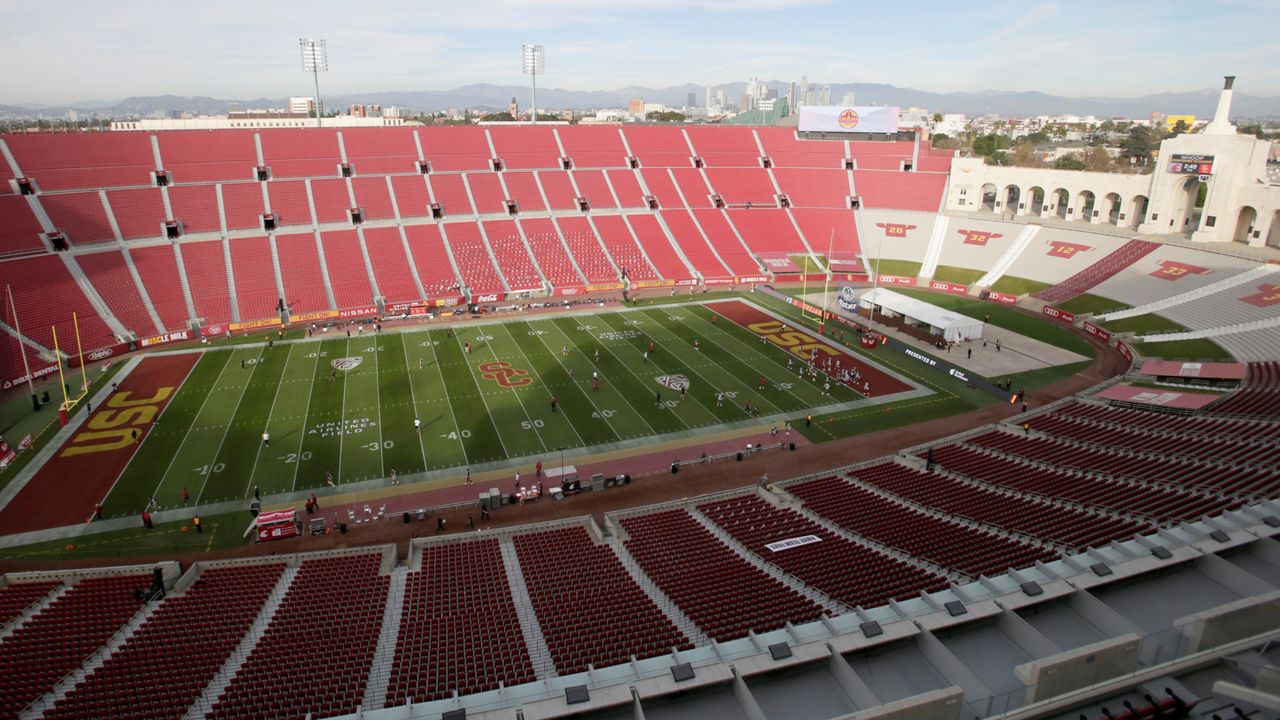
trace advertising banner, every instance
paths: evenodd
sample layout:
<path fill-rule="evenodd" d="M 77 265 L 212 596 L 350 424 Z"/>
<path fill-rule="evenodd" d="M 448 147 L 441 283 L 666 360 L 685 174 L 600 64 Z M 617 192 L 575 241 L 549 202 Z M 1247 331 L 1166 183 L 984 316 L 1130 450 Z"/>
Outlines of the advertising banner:
<path fill-rule="evenodd" d="M 337 318 L 339 314 L 335 311 L 327 310 L 293 314 L 290 318 L 291 322 L 310 322 L 318 320 L 325 320 Z"/>
<path fill-rule="evenodd" d="M 824 132 L 897 133 L 899 108 L 895 106 L 803 106 L 800 111 L 798 128 L 800 132 Z"/>
<path fill-rule="evenodd" d="M 966 295 L 968 292 L 968 286 L 956 284 L 944 281 L 931 280 L 929 283 L 929 289 L 960 295 Z"/>
<path fill-rule="evenodd" d="M 1083 330 L 1105 342 L 1109 341 L 1111 337 L 1111 333 L 1106 330 L 1087 321 L 1083 322 Z"/>
<path fill-rule="evenodd" d="M 880 275 L 879 280 L 880 284 L 889 285 L 897 285 L 914 286 L 917 282 L 916 278 L 910 277 Z"/>
<path fill-rule="evenodd" d="M 1061 321 L 1068 324 L 1073 324 L 1076 316 L 1072 313 L 1066 312 L 1054 307 L 1046 305 L 1042 309 L 1043 314 Z"/>
<path fill-rule="evenodd" d="M 1016 305 L 1018 297 L 997 291 L 983 291 L 981 298 L 986 299 L 1004 304 L 1012 305 Z"/>
<path fill-rule="evenodd" d="M 246 321 L 237 323 L 230 323 L 228 327 L 234 331 L 245 331 L 257 329 L 276 327 L 281 325 L 281 321 L 279 317 L 270 318 Z"/>
<path fill-rule="evenodd" d="M 182 330 L 139 340 L 140 347 L 145 348 L 160 345 L 190 340 L 193 333 L 189 330 Z"/>
<path fill-rule="evenodd" d="M 1116 348 L 1125 359 L 1131 363 L 1133 360 L 1133 355 L 1131 350 L 1122 340 L 1117 340 L 1115 344 Z"/>
<path fill-rule="evenodd" d="M 504 298 L 504 294 L 500 292 L 493 292 L 495 293 L 490 293 L 473 296 L 473 303 L 477 304 L 484 303 L 492 303 L 501 302 Z"/>
<path fill-rule="evenodd" d="M 735 284 L 735 278 L 706 278 L 704 281 L 704 285 L 708 286 L 727 285 Z"/>
<path fill-rule="evenodd" d="M 377 315 L 378 311 L 377 307 L 365 307 L 363 308 L 357 308 L 341 310 L 337 313 L 340 318 L 367 317 Z"/>

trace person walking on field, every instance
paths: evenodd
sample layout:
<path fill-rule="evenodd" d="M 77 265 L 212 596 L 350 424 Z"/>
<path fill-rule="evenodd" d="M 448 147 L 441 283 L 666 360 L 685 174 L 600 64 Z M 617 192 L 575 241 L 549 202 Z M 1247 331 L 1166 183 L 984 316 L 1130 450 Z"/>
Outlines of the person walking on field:
<path fill-rule="evenodd" d="M 270 448 L 270 439 L 269 432 L 264 430 L 262 436 L 262 440 L 265 447 Z"/>
<path fill-rule="evenodd" d="M 557 397 L 553 396 L 550 401 L 551 411 L 556 414 L 557 411 L 558 401 Z"/>
<path fill-rule="evenodd" d="M 415 417 L 414 422 L 415 433 L 416 432 L 420 434 L 420 428 L 421 426 L 420 419 Z"/>
<path fill-rule="evenodd" d="M 141 517 L 143 524 L 146 529 L 154 529 L 153 521 L 149 512 L 145 510 L 141 513 Z"/>
<path fill-rule="evenodd" d="M 184 486 L 181 490 L 181 497 L 183 505 L 189 504 L 190 499 L 190 495 L 188 489 Z"/>

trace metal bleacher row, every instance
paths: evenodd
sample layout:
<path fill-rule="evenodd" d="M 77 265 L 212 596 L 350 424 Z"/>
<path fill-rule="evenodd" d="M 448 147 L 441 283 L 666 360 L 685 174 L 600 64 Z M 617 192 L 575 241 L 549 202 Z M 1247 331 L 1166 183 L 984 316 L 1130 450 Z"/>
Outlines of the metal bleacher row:
<path fill-rule="evenodd" d="M 36 194 L 19 195 L 17 180 L 0 184 L 0 264 L 13 285 L 15 306 L 35 343 L 48 348 L 50 312 L 79 314 L 86 348 L 107 346 L 126 335 L 145 336 L 187 328 L 195 318 L 211 324 L 270 317 L 281 298 L 296 312 L 369 307 L 379 295 L 389 304 L 527 289 L 545 290 L 618 282 L 623 269 L 632 280 L 720 279 L 760 275 L 761 253 L 858 252 L 857 230 L 848 206 L 855 172 L 876 202 L 933 212 L 939 205 L 946 166 L 929 173 L 901 173 L 915 144 L 800 141 L 789 128 L 645 126 L 431 127 L 414 128 L 181 131 L 155 133 L 15 134 L 0 137 L 15 164 L 4 163 L 7 177 L 25 177 Z M 53 260 L 54 239 L 71 249 Z M 61 303 L 46 303 L 51 280 Z M 509 200 L 520 214 L 508 216 Z M 860 169 L 845 170 L 846 158 Z"/>

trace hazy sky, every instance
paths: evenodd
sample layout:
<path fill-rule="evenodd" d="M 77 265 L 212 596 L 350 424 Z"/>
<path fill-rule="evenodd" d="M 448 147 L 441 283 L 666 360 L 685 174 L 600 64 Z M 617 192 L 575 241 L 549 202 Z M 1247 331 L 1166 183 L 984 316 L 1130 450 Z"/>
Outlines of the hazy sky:
<path fill-rule="evenodd" d="M 311 94 L 311 77 L 301 71 L 297 39 L 306 35 L 328 40 L 330 71 L 320 80 L 324 94 L 398 90 L 447 89 L 470 83 L 520 84 L 520 44 L 538 42 L 547 46 L 545 86 L 579 90 L 730 82 L 750 78 L 797 80 L 802 73 L 815 82 L 880 82 L 930 91 L 1035 90 L 1070 96 L 1125 96 L 1220 87 L 1220 75 L 1237 73 L 1242 93 L 1280 94 L 1280 0 L 951 1 L 779 0 L 462 0 L 458 1 L 256 0 L 166 1 L 0 0 L 0 23 L 9 66 L 0 76 L 0 104 L 51 103 L 169 94 L 248 99 Z"/>

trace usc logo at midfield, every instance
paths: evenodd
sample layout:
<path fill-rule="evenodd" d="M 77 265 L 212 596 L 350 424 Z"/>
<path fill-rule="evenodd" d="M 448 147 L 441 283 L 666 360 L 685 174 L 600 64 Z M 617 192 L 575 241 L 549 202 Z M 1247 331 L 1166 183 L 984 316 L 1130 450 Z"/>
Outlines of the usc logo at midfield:
<path fill-rule="evenodd" d="M 491 361 L 479 364 L 483 378 L 490 379 L 505 387 L 515 387 L 528 385 L 533 382 L 527 370 L 513 368 L 509 362 L 503 361 Z"/>
<path fill-rule="evenodd" d="M 820 353 L 832 356 L 841 356 L 841 352 L 805 333 L 791 328 L 784 331 L 785 324 L 776 320 L 754 323 L 747 326 L 750 331 L 767 339 L 774 344 L 789 351 L 798 357 L 807 360 L 811 351 L 815 350 Z"/>

